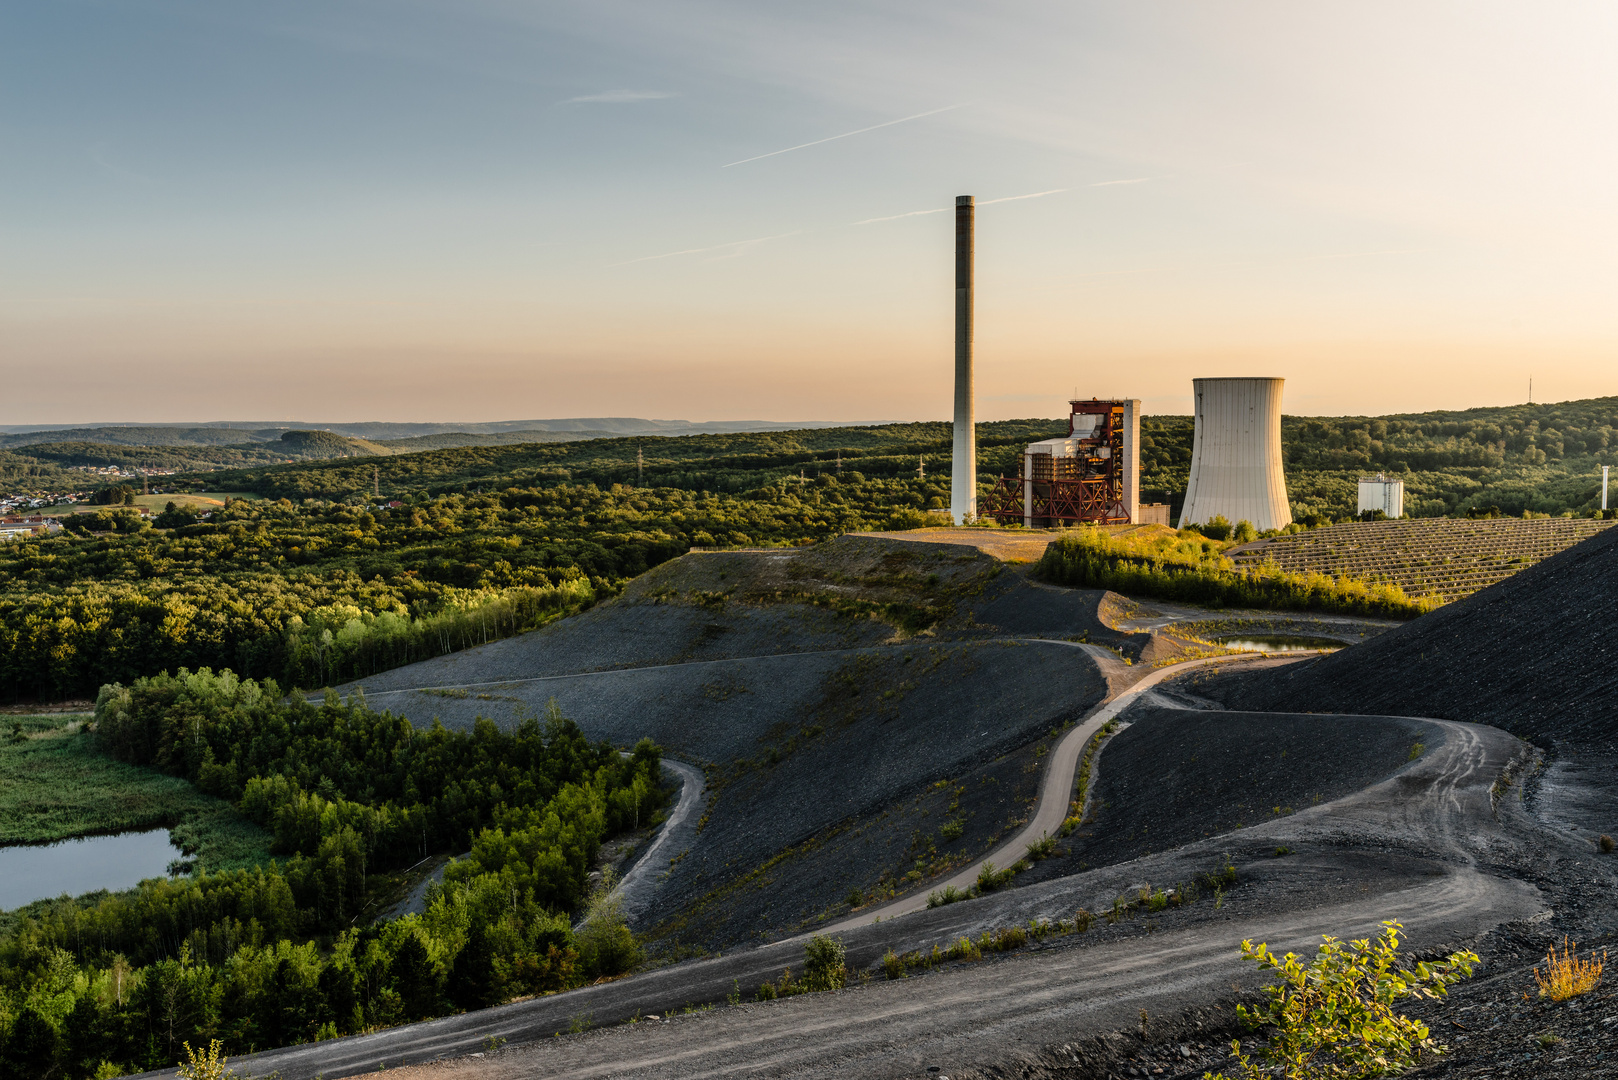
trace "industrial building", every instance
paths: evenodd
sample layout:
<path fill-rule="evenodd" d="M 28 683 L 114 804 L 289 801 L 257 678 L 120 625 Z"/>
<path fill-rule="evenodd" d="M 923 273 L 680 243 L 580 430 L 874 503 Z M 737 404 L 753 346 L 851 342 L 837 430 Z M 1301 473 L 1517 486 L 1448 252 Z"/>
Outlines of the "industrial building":
<path fill-rule="evenodd" d="M 1403 507 L 1404 491 L 1403 481 L 1379 474 L 1373 477 L 1361 477 L 1358 482 L 1358 514 L 1362 515 L 1369 511 L 1380 511 L 1389 519 L 1401 518 L 1404 513 Z"/>
<path fill-rule="evenodd" d="M 1108 524 L 1142 523 L 1147 518 L 1167 524 L 1167 506 L 1142 506 L 1139 500 L 1139 399 L 1107 400 L 1071 400 L 1068 435 L 1030 444 L 1022 456 L 1018 477 L 1001 477 L 985 501 L 984 513 L 1005 524 L 1020 523 L 1032 529 L 1085 523 Z"/>
<path fill-rule="evenodd" d="M 1292 521 L 1284 477 L 1280 430 L 1283 378 L 1201 378 L 1193 380 L 1195 413 L 1192 460 L 1187 491 L 1179 525 L 1204 524 L 1219 516 L 1233 524 L 1246 520 L 1260 531 L 1282 528 Z"/>

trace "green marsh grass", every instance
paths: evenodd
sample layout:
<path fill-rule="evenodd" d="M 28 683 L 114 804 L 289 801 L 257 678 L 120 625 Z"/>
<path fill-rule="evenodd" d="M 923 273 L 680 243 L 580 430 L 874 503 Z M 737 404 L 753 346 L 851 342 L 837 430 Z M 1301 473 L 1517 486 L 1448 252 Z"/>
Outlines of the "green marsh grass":
<path fill-rule="evenodd" d="M 95 736 L 81 729 L 88 716 L 58 715 L 21 717 L 24 739 L 0 741 L 0 844 L 43 843 L 76 837 L 169 827 L 174 838 L 209 871 L 271 866 L 270 837 L 224 801 L 202 793 L 183 779 L 115 760 L 98 751 Z"/>

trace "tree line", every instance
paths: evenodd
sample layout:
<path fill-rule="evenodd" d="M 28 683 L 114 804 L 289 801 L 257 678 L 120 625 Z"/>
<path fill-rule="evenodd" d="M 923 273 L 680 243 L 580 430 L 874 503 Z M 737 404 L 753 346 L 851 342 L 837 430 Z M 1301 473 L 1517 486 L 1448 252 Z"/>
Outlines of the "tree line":
<path fill-rule="evenodd" d="M 625 969 L 637 959 L 635 943 L 610 903 L 597 901 L 578 933 L 569 916 L 585 902 L 588 870 L 603 839 L 650 822 L 664 802 L 658 748 L 645 740 L 628 755 L 589 740 L 555 710 L 505 732 L 482 720 L 470 732 L 416 731 L 406 720 L 328 695 L 319 705 L 229 672 L 197 671 L 106 686 L 97 701 L 95 739 L 116 758 L 170 772 L 230 801 L 273 834 L 280 865 L 145 883 L 133 893 L 36 903 L 0 942 L 0 1060 L 14 1075 L 86 1077 L 174 1064 L 183 1046 L 220 1038 L 233 1054 L 490 1005 L 512 995 L 560 990 Z M 410 866 L 427 854 L 467 850 L 473 855 L 452 865 L 422 914 L 356 928 L 372 916 L 385 872 Z"/>

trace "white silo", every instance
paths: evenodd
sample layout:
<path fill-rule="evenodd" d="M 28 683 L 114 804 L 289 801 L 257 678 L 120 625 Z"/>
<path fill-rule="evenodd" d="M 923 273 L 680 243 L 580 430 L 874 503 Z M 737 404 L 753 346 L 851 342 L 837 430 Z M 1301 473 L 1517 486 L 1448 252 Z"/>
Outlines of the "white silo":
<path fill-rule="evenodd" d="M 1233 525 L 1245 519 L 1260 531 L 1284 527 L 1292 521 L 1284 479 L 1280 434 L 1281 405 L 1284 380 L 1279 378 L 1194 378 L 1195 429 L 1189 482 L 1179 525 L 1201 524 L 1221 515 Z"/>
<path fill-rule="evenodd" d="M 1360 477 L 1358 484 L 1358 501 L 1357 512 L 1362 515 L 1368 511 L 1381 511 L 1389 520 L 1403 517 L 1404 486 L 1402 480 L 1379 474 L 1374 477 Z"/>

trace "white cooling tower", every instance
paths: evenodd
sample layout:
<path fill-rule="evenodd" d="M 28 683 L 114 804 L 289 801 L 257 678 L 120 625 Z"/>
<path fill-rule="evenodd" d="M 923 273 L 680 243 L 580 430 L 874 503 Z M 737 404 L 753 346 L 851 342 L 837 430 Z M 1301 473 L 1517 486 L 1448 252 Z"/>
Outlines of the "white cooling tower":
<path fill-rule="evenodd" d="M 1195 422 L 1193 451 L 1189 482 L 1179 525 L 1201 524 L 1221 515 L 1233 525 L 1245 519 L 1260 531 L 1284 527 L 1292 521 L 1283 472 L 1280 430 L 1283 378 L 1208 378 L 1194 380 Z"/>

